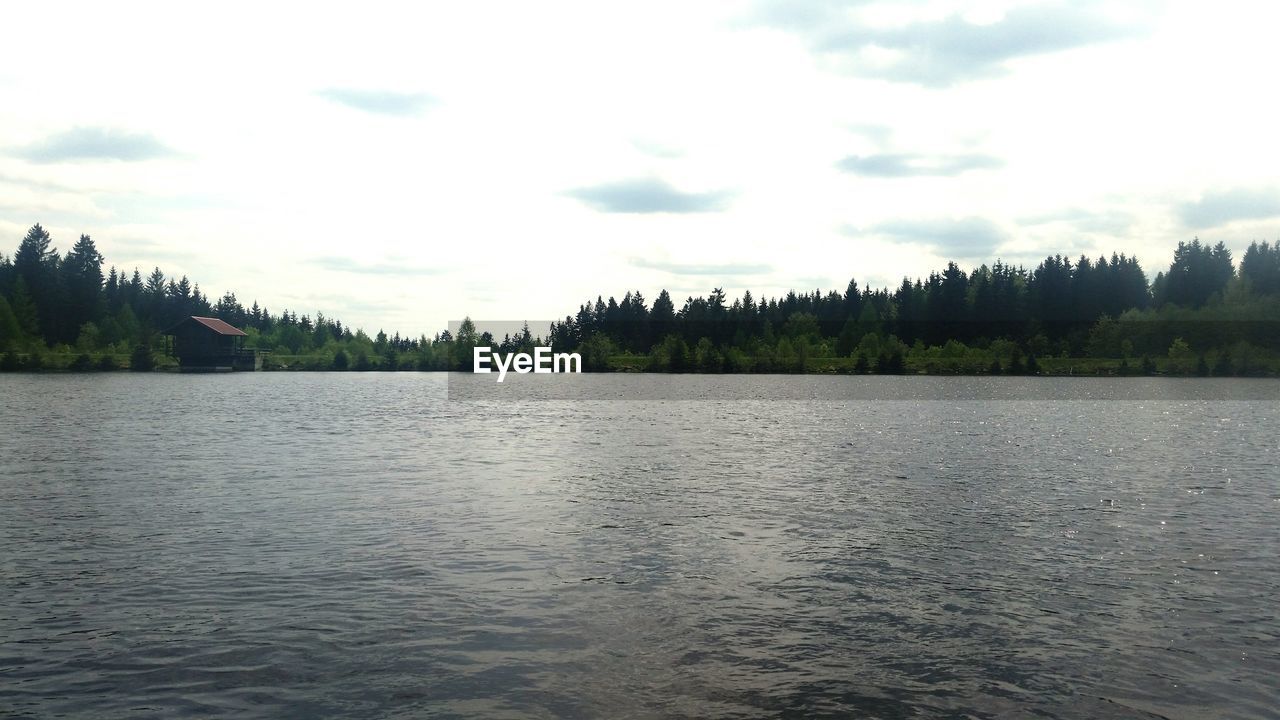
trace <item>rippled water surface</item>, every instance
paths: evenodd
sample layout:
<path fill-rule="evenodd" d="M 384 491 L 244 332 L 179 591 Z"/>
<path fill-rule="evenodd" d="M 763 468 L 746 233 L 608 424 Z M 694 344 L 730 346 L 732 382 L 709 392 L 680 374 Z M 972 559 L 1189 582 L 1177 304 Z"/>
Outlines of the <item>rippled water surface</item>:
<path fill-rule="evenodd" d="M 674 401 L 523 399 L 518 385 L 475 401 L 448 400 L 442 374 L 3 375 L 0 387 L 0 715 L 43 717 L 645 717 L 1266 718 L 1280 714 L 1280 404 L 1272 400 L 1189 399 L 1178 392 L 1127 400 L 849 399 L 840 388 L 877 378 L 661 378 Z M 725 399 L 712 390 L 728 379 L 747 389 L 785 386 L 810 399 Z M 605 388 L 636 381 L 614 375 L 572 378 Z M 952 378 L 959 386 L 999 380 Z"/>

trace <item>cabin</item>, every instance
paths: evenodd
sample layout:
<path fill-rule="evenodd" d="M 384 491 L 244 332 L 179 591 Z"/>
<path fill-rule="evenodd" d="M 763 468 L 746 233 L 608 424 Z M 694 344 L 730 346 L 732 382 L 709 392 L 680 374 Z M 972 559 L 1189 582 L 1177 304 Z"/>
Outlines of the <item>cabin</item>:
<path fill-rule="evenodd" d="M 242 347 L 246 333 L 218 318 L 191 316 L 181 321 L 163 333 L 171 338 L 168 348 L 169 355 L 178 358 L 181 372 L 211 372 L 252 371 L 261 370 L 264 352 L 255 349 Z"/>

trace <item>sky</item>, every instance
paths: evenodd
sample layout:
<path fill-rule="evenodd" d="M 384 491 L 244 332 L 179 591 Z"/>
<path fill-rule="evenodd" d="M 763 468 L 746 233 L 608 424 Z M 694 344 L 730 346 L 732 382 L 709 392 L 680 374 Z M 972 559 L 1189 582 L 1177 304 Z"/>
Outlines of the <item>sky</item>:
<path fill-rule="evenodd" d="M 664 287 L 677 302 L 721 286 L 731 297 L 862 285 L 893 286 L 956 261 L 966 269 L 997 259 L 1032 267 L 1047 254 L 1137 254 L 1150 276 L 1167 266 L 1177 242 L 1197 237 L 1241 251 L 1253 240 L 1280 240 L 1280 172 L 1274 39 L 1280 7 L 1254 2 L 743 1 L 739 2 L 249 3 L 23 3 L 6 8 L 6 38 L 0 45 L 0 251 L 10 256 L 31 224 L 43 223 L 63 252 L 84 232 L 117 268 L 191 277 L 211 299 L 233 290 L 242 303 L 334 317 L 367 330 L 431 335 L 462 316 L 492 320 L 551 319 L 573 313 L 584 300 L 639 290 L 650 303 Z"/>

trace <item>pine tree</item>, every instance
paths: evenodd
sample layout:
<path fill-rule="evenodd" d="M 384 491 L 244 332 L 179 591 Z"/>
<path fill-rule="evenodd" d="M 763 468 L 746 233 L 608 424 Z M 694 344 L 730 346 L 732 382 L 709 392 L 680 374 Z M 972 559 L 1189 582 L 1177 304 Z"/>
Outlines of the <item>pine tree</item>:
<path fill-rule="evenodd" d="M 105 260 L 89 236 L 82 235 L 62 262 L 61 269 L 67 295 L 67 300 L 60 340 L 67 342 L 73 341 L 84 324 L 100 320 L 103 310 L 103 280 L 102 266 Z"/>
<path fill-rule="evenodd" d="M 52 237 L 40 224 L 36 224 L 27 232 L 14 256 L 13 265 L 16 276 L 25 283 L 36 312 L 38 332 L 33 334 L 43 337 L 47 342 L 58 338 L 59 313 L 62 303 L 62 285 L 58 276 L 59 255 L 51 246 Z"/>

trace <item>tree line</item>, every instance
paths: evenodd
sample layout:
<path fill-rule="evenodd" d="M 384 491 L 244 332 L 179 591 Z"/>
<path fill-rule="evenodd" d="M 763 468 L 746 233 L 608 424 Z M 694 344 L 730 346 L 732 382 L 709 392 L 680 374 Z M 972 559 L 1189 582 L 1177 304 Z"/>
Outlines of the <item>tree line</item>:
<path fill-rule="evenodd" d="M 998 261 L 967 272 L 954 262 L 922 279 L 905 278 L 895 289 L 873 288 L 851 279 L 844 290 L 790 292 L 781 297 L 757 298 L 749 291 L 731 300 L 721 288 L 677 304 L 665 289 L 650 304 L 638 289 L 581 304 L 576 313 L 553 323 L 545 341 L 528 330 L 498 340 L 466 320 L 458 331 L 408 337 L 381 331 L 371 337 L 321 313 L 300 316 L 287 309 L 274 313 L 254 302 L 246 308 L 231 291 L 213 301 L 185 276 L 171 278 L 158 268 L 148 274 L 103 270 L 105 259 L 88 235 L 82 235 L 63 256 L 47 230 L 37 223 L 25 234 L 12 258 L 0 254 L 0 363 L 4 369 L 149 367 L 165 363 L 161 331 L 190 315 L 217 316 L 249 333 L 246 345 L 272 351 L 270 366 L 312 369 L 365 370 L 381 369 L 466 370 L 476 344 L 506 353 L 548 343 L 556 352 L 581 352 L 586 369 L 719 372 L 912 372 L 1019 373 L 1047 371 L 1147 372 L 1160 371 L 1209 374 L 1275 373 L 1280 345 L 1280 243 L 1253 242 L 1237 265 L 1224 243 L 1181 242 L 1169 267 L 1149 280 L 1138 259 L 1121 254 L 1098 258 L 1049 256 L 1031 269 Z"/>

